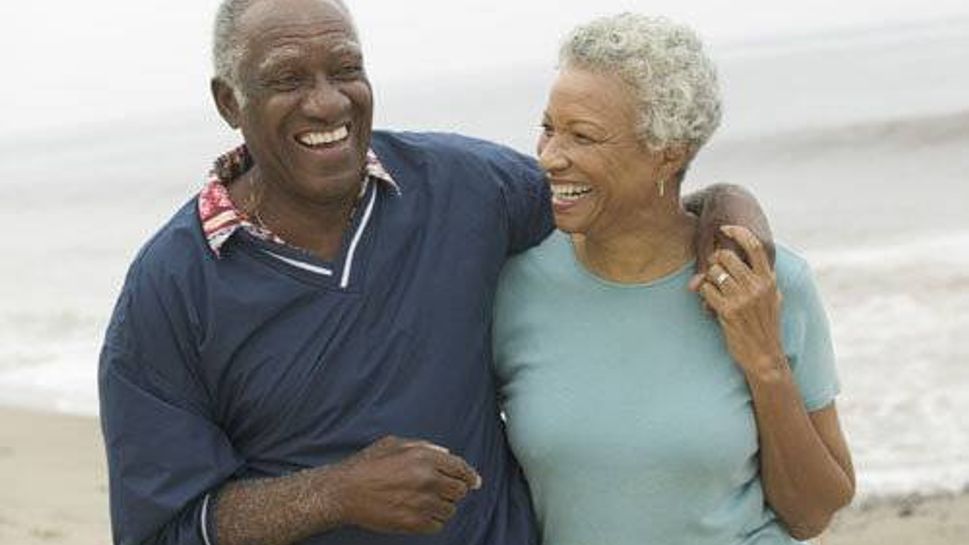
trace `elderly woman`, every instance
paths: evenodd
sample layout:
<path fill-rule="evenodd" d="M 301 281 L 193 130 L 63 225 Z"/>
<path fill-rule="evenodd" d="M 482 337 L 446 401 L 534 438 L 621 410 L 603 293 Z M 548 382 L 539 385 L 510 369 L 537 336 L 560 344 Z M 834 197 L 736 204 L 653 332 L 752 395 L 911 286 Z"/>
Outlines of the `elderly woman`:
<path fill-rule="evenodd" d="M 552 191 L 557 231 L 541 245 L 510 261 L 503 274 L 495 315 L 495 355 L 512 446 L 526 473 L 546 545 L 788 544 L 818 535 L 853 494 L 854 474 L 834 403 L 838 388 L 827 321 L 808 264 L 791 251 L 778 247 L 775 271 L 757 240 L 745 228 L 725 227 L 724 234 L 741 245 L 744 258 L 723 249 L 711 256 L 709 274 L 693 280 L 695 219 L 680 203 L 680 185 L 691 161 L 719 124 L 720 104 L 714 68 L 692 31 L 663 19 L 627 14 L 596 20 L 575 30 L 562 47 L 559 74 L 550 94 L 538 148 Z M 704 310 L 701 299 L 715 312 L 715 319 Z"/>

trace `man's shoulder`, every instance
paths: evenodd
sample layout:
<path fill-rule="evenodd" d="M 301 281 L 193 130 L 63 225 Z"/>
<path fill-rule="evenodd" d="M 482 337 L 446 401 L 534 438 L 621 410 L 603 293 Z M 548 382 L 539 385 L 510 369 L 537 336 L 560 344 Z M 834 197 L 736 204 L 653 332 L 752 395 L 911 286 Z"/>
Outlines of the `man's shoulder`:
<path fill-rule="evenodd" d="M 452 159 L 460 159 L 493 163 L 517 163 L 527 168 L 537 168 L 535 160 L 505 145 L 474 137 L 449 132 L 403 132 L 381 130 L 373 132 L 373 147 L 381 158 L 386 155 L 406 159 L 425 161 L 432 161 Z"/>
<path fill-rule="evenodd" d="M 206 253 L 206 242 L 198 218 L 197 195 L 179 208 L 155 233 L 140 249 L 133 260 L 129 274 L 170 275 L 179 271 L 187 271 L 198 268 L 199 263 L 209 257 Z"/>

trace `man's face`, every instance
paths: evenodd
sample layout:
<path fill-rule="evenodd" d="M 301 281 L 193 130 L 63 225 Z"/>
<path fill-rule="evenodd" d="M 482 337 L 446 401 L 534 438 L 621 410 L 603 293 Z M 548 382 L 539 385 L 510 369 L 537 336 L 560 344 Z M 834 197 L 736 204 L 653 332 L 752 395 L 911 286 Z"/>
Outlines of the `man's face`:
<path fill-rule="evenodd" d="M 238 66 L 239 90 L 245 99 L 237 107 L 237 123 L 266 183 L 295 197 L 323 205 L 355 196 L 359 189 L 371 136 L 373 105 L 371 88 L 364 69 L 361 48 L 349 17 L 338 4 L 322 0 L 267 0 L 253 4 L 242 17 L 237 31 L 246 48 Z"/>

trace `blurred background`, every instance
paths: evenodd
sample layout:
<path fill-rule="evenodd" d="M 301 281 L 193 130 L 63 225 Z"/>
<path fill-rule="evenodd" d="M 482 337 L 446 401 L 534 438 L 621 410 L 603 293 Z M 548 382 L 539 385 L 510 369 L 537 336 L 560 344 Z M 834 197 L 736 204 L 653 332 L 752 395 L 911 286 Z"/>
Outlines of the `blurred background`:
<path fill-rule="evenodd" d="M 698 29 L 719 67 L 725 99 L 725 122 L 691 170 L 687 190 L 724 180 L 749 186 L 765 204 L 779 240 L 805 254 L 814 265 L 832 318 L 843 388 L 839 404 L 855 458 L 862 500 L 966 492 L 969 487 L 969 209 L 969 4 L 964 0 L 744 0 L 556 1 L 414 0 L 402 2 L 347 0 L 360 28 L 376 99 L 376 127 L 457 131 L 494 140 L 531 153 L 548 86 L 555 73 L 557 43 L 569 28 L 592 17 L 627 10 L 671 16 Z M 0 3 L 0 51 L 5 51 L 0 102 L 0 256 L 0 405 L 21 414 L 97 415 L 96 375 L 98 346 L 128 263 L 149 235 L 202 185 L 211 160 L 241 140 L 221 123 L 208 95 L 210 26 L 218 0 L 67 1 Z M 13 458 L 32 433 L 2 433 L 23 426 L 0 410 L 0 459 Z M 0 503 L 0 538 L 18 524 Z"/>

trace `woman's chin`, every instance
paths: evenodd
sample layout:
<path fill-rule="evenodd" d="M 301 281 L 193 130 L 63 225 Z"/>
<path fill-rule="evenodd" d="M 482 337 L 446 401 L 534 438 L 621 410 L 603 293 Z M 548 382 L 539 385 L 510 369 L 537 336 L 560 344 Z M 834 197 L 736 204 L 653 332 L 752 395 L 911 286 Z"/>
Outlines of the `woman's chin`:
<path fill-rule="evenodd" d="M 566 218 L 560 218 L 557 214 L 554 219 L 555 219 L 555 223 L 556 229 L 565 233 L 570 234 L 576 234 L 580 232 L 579 226 L 574 221 L 570 221 Z"/>
<path fill-rule="evenodd" d="M 594 202 L 587 198 L 583 198 L 576 202 L 564 203 L 558 203 L 553 200 L 553 215 L 555 224 L 557 229 L 566 233 L 573 234 L 581 234 L 586 232 L 596 216 L 596 209 L 594 206 Z"/>

